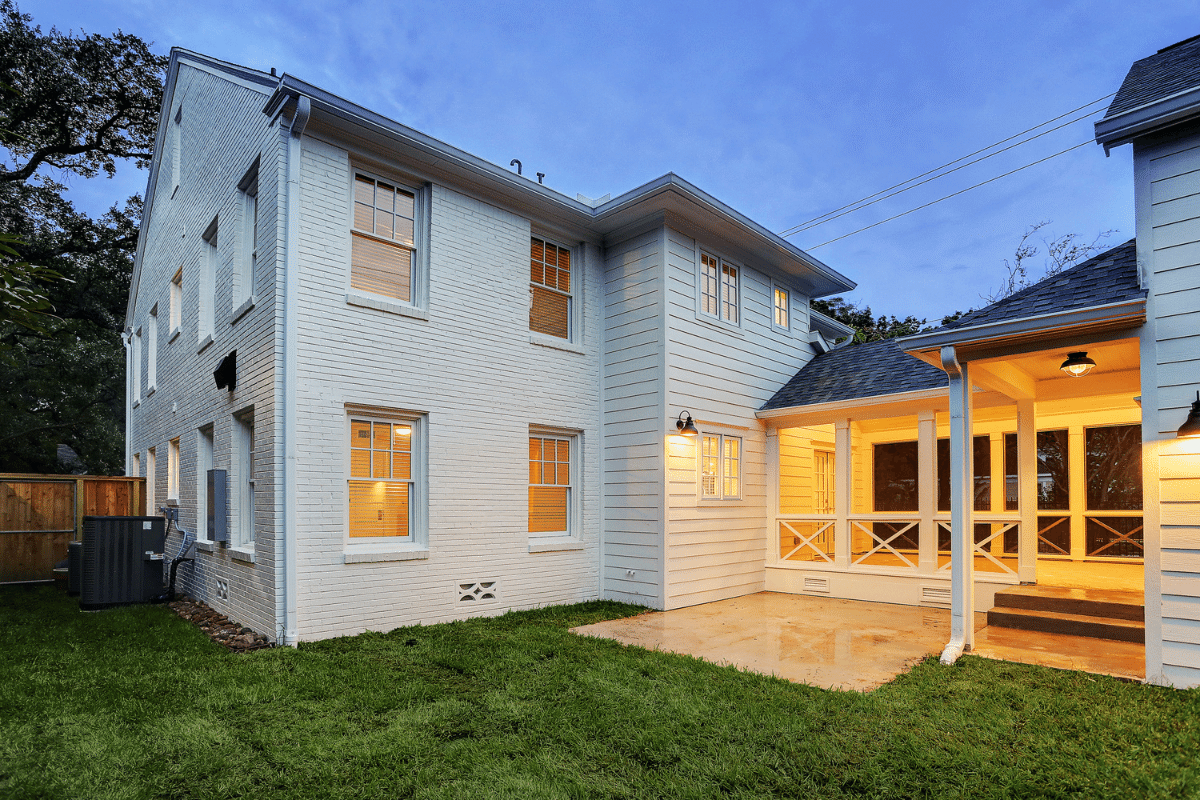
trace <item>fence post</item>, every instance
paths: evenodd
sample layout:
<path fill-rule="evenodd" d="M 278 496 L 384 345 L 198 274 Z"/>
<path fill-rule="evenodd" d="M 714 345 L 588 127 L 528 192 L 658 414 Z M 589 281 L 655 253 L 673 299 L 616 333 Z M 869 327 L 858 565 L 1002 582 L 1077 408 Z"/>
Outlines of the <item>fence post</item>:
<path fill-rule="evenodd" d="M 84 478 L 78 477 L 74 480 L 75 486 L 74 509 L 75 526 L 74 541 L 82 541 L 82 530 L 85 505 Z"/>

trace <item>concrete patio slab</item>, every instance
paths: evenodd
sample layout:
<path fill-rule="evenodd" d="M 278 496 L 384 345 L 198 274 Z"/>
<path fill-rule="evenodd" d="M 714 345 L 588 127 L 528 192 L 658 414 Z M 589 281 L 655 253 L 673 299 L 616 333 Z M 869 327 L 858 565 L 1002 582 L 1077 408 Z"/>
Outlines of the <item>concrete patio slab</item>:
<path fill-rule="evenodd" d="M 890 681 L 925 656 L 940 653 L 950 636 L 950 614 L 947 610 L 766 592 L 687 608 L 582 626 L 573 630 L 578 634 L 614 639 L 624 644 L 695 656 L 704 659 L 823 688 L 866 691 Z M 976 613 L 976 630 L 985 626 L 986 615 Z"/>

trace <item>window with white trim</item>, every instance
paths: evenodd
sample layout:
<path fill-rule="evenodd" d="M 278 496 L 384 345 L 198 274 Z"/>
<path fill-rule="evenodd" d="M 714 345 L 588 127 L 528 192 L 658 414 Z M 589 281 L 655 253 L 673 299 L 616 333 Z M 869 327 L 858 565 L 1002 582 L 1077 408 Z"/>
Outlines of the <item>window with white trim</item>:
<path fill-rule="evenodd" d="M 156 450 L 153 446 L 147 449 L 146 464 L 146 482 L 145 486 L 146 506 L 146 515 L 153 516 L 159 514 L 156 504 L 156 479 L 157 475 L 156 456 Z"/>
<path fill-rule="evenodd" d="M 741 481 L 741 437 L 705 433 L 701 437 L 701 496 L 706 499 L 734 499 L 740 497 Z"/>
<path fill-rule="evenodd" d="M 147 395 L 156 389 L 157 381 L 158 322 L 158 308 L 157 304 L 150 310 L 147 327 Z"/>
<path fill-rule="evenodd" d="M 196 468 L 196 535 L 201 539 L 209 540 L 208 521 L 208 509 L 213 500 L 210 494 L 208 475 L 209 471 L 214 469 L 214 426 L 209 424 L 197 429 Z"/>
<path fill-rule="evenodd" d="M 216 288 L 217 282 L 216 277 L 219 264 L 218 237 L 218 219 L 214 218 L 202 236 L 203 244 L 203 252 L 201 258 L 201 274 L 198 292 L 198 338 L 202 341 L 213 335 L 215 322 Z"/>
<path fill-rule="evenodd" d="M 239 262 L 239 267 L 236 275 L 234 303 L 235 308 L 253 298 L 256 284 L 258 253 L 258 214 L 259 164 L 258 159 L 238 184 L 242 223 L 242 245 Z"/>
<path fill-rule="evenodd" d="M 169 297 L 170 336 L 174 337 L 179 331 L 181 327 L 182 307 L 182 289 L 183 271 L 181 266 L 176 272 L 171 281 Z"/>
<path fill-rule="evenodd" d="M 572 435 L 544 432 L 533 430 L 529 437 L 529 498 L 528 521 L 529 533 L 534 536 L 575 536 L 572 523 L 572 505 L 574 501 L 574 478 L 573 459 L 576 437 Z"/>
<path fill-rule="evenodd" d="M 352 539 L 365 538 L 387 538 L 394 541 L 415 541 L 419 538 L 424 498 L 421 469 L 422 459 L 422 417 L 381 418 L 351 413 L 349 424 L 350 475 L 348 481 L 349 515 L 349 535 Z"/>
<path fill-rule="evenodd" d="M 573 305 L 570 249 L 538 237 L 531 237 L 530 327 L 533 332 L 568 340 L 572 340 Z"/>
<path fill-rule="evenodd" d="M 237 546 L 249 546 L 255 542 L 255 438 L 254 409 L 250 408 L 234 416 L 233 425 L 236 451 L 235 456 L 238 472 L 236 477 L 237 485 L 237 526 L 233 544 Z"/>
<path fill-rule="evenodd" d="M 141 397 L 143 335 L 142 328 L 139 327 L 135 332 L 132 339 L 131 361 L 132 363 L 132 402 L 136 403 L 140 401 Z"/>
<path fill-rule="evenodd" d="M 740 272 L 738 267 L 705 252 L 700 252 L 699 294 L 701 313 L 735 325 L 739 324 L 739 310 Z"/>
<path fill-rule="evenodd" d="M 786 330 L 790 330 L 790 291 L 778 285 L 772 285 L 773 305 L 772 325 L 777 329 Z"/>
<path fill-rule="evenodd" d="M 834 488 L 835 484 L 834 455 L 833 451 L 813 449 L 814 513 L 823 514 L 835 514 L 835 500 Z"/>
<path fill-rule="evenodd" d="M 357 171 L 354 175 L 352 227 L 351 232 L 351 289 L 393 298 L 412 305 L 417 295 L 417 235 L 418 191 Z"/>
<path fill-rule="evenodd" d="M 167 493 L 168 501 L 177 503 L 179 498 L 180 441 L 179 437 L 168 441 L 168 470 Z"/>

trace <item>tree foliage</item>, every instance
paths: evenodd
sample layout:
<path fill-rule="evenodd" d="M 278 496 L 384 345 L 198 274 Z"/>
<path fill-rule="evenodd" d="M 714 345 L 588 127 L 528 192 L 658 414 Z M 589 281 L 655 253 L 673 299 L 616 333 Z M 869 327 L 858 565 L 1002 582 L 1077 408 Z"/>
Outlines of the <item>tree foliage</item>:
<path fill-rule="evenodd" d="M 42 31 L 9 0 L 0 0 L 0 81 L 12 89 L 0 92 L 0 228 L 10 249 L 0 254 L 0 282 L 12 291 L 14 313 L 0 315 L 0 348 L 7 363 L 0 367 L 0 471 L 58 472 L 57 444 L 69 444 L 92 472 L 120 473 L 123 467 L 124 388 L 125 366 L 121 334 L 142 203 L 136 195 L 96 220 L 76 209 L 64 195 L 66 177 L 111 176 L 121 166 L 146 166 L 152 154 L 166 62 L 138 38 L 120 32 L 107 36 Z"/>

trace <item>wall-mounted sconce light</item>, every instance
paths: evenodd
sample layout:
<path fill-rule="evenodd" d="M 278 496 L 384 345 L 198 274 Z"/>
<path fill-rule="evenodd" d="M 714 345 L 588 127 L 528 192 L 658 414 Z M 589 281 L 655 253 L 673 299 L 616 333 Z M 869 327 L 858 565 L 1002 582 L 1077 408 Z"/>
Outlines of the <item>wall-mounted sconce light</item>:
<path fill-rule="evenodd" d="M 1088 374 L 1096 365 L 1095 361 L 1087 357 L 1087 353 L 1083 351 L 1069 353 L 1067 359 L 1061 364 L 1060 369 L 1065 373 L 1073 377 L 1081 377 Z"/>
<path fill-rule="evenodd" d="M 1195 438 L 1200 437 L 1200 391 L 1198 391 L 1196 400 L 1192 404 L 1188 417 L 1178 430 L 1177 436 L 1181 438 Z"/>
<path fill-rule="evenodd" d="M 677 433 L 684 436 L 694 437 L 699 435 L 699 431 L 695 426 L 690 412 L 686 411 L 681 412 L 677 420 L 676 425 Z"/>

